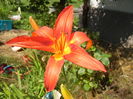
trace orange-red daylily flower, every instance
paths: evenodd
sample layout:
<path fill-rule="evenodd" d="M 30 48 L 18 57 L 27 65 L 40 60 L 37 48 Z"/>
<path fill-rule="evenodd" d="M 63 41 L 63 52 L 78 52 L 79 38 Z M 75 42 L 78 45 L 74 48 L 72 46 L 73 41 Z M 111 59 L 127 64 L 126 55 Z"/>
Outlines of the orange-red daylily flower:
<path fill-rule="evenodd" d="M 79 46 L 80 44 L 86 41 L 90 41 L 90 40 L 85 33 L 77 31 L 78 32 L 70 33 L 72 32 L 73 16 L 73 6 L 68 6 L 60 13 L 55 23 L 55 25 L 53 29 L 50 28 L 46 26 L 44 26 L 40 28 L 39 27 L 31 17 L 30 20 L 31 24 L 32 22 L 32 26 L 35 30 L 36 31 L 32 33 L 32 36 L 20 36 L 13 39 L 7 42 L 6 44 L 8 44 L 12 46 L 16 46 L 35 49 L 46 51 L 48 51 L 54 53 L 54 55 L 52 55 L 48 61 L 46 68 L 46 70 L 44 76 L 44 82 L 47 91 L 50 91 L 54 89 L 58 80 L 61 69 L 64 63 L 64 59 L 65 59 L 74 63 L 85 68 L 94 70 L 98 71 L 102 71 L 106 72 L 105 68 L 104 67 L 101 62 L 100 62 L 88 54 L 84 49 Z"/>

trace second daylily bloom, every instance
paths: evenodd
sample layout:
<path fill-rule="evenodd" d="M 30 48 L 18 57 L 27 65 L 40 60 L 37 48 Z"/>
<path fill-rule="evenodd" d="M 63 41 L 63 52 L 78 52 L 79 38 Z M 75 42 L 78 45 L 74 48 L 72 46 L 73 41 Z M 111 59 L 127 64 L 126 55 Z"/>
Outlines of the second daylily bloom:
<path fill-rule="evenodd" d="M 32 18 L 30 19 L 32 24 L 32 26 L 35 30 L 36 31 L 32 33 L 32 36 L 20 36 L 13 39 L 7 42 L 6 44 L 8 44 L 12 46 L 16 46 L 35 49 L 46 51 L 48 51 L 54 53 L 54 55 L 52 55 L 48 61 L 46 68 L 46 70 L 44 76 L 44 82 L 47 91 L 50 91 L 54 89 L 58 80 L 61 69 L 64 63 L 64 61 L 65 59 L 74 63 L 80 66 L 85 68 L 94 70 L 98 71 L 102 71 L 106 72 L 105 68 L 104 67 L 101 62 L 100 62 L 88 54 L 84 49 L 79 46 L 80 44 L 86 41 L 90 41 L 90 40 L 85 33 L 77 31 L 78 32 L 70 33 L 72 32 L 73 16 L 73 6 L 68 6 L 60 13 L 55 23 L 55 25 L 53 29 L 46 26 L 39 28 Z"/>

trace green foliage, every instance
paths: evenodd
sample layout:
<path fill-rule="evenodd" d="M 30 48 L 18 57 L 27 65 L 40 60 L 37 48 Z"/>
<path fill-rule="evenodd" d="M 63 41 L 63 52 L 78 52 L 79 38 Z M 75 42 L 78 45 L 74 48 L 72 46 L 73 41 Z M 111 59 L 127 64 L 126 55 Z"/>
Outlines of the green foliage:
<path fill-rule="evenodd" d="M 109 58 L 112 56 L 109 54 L 107 54 L 103 52 L 99 49 L 94 46 L 93 46 L 88 50 L 87 50 L 90 54 L 91 52 L 94 57 L 95 58 L 100 61 L 105 65 L 106 65 L 106 66 L 110 64 Z M 82 44 L 81 43 L 81 47 L 85 48 L 86 47 L 86 43 L 88 43 L 86 42 Z"/>
<path fill-rule="evenodd" d="M 80 75 L 84 75 L 85 73 L 85 69 L 84 68 L 80 68 L 78 71 L 79 76 Z"/>
<path fill-rule="evenodd" d="M 1 91 L 0 98 L 3 99 L 24 99 L 25 94 L 24 94 L 17 88 L 16 87 L 14 84 L 10 84 L 10 86 L 9 86 L 4 82 L 3 81 L 0 85 L 1 90 L 0 88 Z"/>
<path fill-rule="evenodd" d="M 40 99 L 44 94 L 45 93 L 43 83 L 44 67 L 42 63 L 40 62 L 40 58 L 37 52 L 36 51 L 35 49 L 33 52 L 32 50 L 32 52 L 29 57 L 30 57 L 31 60 L 28 64 L 27 62 L 27 67 L 23 68 L 19 67 L 19 69 L 15 69 L 16 74 L 12 74 L 12 75 L 7 74 L 8 75 L 4 76 L 6 74 L 1 74 L 1 76 L 6 77 L 6 79 L 9 79 L 9 82 L 3 80 L 1 84 L 0 82 L 0 99 Z M 11 79 L 10 76 L 14 79 L 14 83 L 12 83 L 10 79 Z M 27 74 L 24 73 L 28 72 L 27 73 Z"/>
<path fill-rule="evenodd" d="M 10 19 L 7 17 L 14 15 L 18 15 L 17 9 L 19 8 L 17 7 L 21 7 L 22 12 L 21 16 L 21 20 L 17 21 L 18 20 L 13 20 L 13 28 L 18 29 L 23 29 L 27 30 L 31 29 L 31 27 L 29 23 L 29 16 L 33 16 L 34 19 L 38 21 L 36 22 L 41 26 L 47 25 L 48 26 L 53 26 L 53 25 L 55 21 L 56 16 L 57 18 L 57 14 L 56 12 L 50 13 L 49 12 L 49 1 L 47 0 L 28 0 L 30 1 L 23 0 L 25 1 L 19 0 L 20 1 L 16 0 L 1 0 L 0 7 L 1 5 L 0 10 L 0 19 L 4 20 Z M 8 6 L 9 5 L 11 6 Z"/>
<path fill-rule="evenodd" d="M 72 5 L 77 8 L 78 8 L 83 4 L 83 0 L 66 0 L 68 5 Z"/>
<path fill-rule="evenodd" d="M 89 84 L 84 84 L 83 87 L 84 90 L 86 91 L 90 90 L 90 88 Z"/>
<path fill-rule="evenodd" d="M 18 29 L 23 29 L 27 30 L 31 29 L 31 27 L 29 23 L 29 16 L 33 16 L 34 19 L 38 21 L 36 22 L 41 26 L 47 25 L 48 26 L 53 27 L 55 20 L 57 16 L 62 9 L 58 6 L 60 6 L 59 0 L 54 0 L 51 2 L 48 0 L 42 0 L 44 1 L 40 0 L 0 0 L 1 1 L 0 6 L 1 6 L 0 9 L 0 19 L 4 20 L 5 19 L 9 19 L 8 17 L 13 15 L 17 15 L 18 14 L 17 11 L 18 7 L 21 7 L 22 12 L 21 16 L 21 20 L 18 21 L 14 20 L 13 23 L 13 28 Z M 76 2 L 75 0 L 69 0 L 71 1 L 67 1 L 67 5 L 69 3 L 76 6 L 76 7 L 80 7 L 78 6 L 82 3 L 80 1 Z M 54 9 L 55 7 L 55 12 L 49 13 L 49 9 L 52 5 Z M 78 18 L 76 18 L 74 24 L 78 26 Z"/>
<path fill-rule="evenodd" d="M 21 16 L 21 20 L 17 20 L 13 21 L 13 28 L 18 29 L 25 29 L 23 30 L 31 29 L 31 27 L 29 21 L 29 16 L 32 16 L 30 15 L 34 16 L 34 15 L 28 12 L 23 12 Z"/>
<path fill-rule="evenodd" d="M 89 91 L 94 89 L 101 88 L 101 85 L 103 88 L 103 84 L 102 86 L 101 82 L 105 77 L 103 73 L 87 69 L 83 68 L 79 66 L 74 65 L 76 64 L 71 64 L 73 63 L 67 61 L 64 66 L 64 69 L 61 76 L 58 84 L 61 85 L 59 84 L 64 83 L 72 90 L 76 87 L 74 86 L 79 86 L 83 88 L 85 91 Z"/>
<path fill-rule="evenodd" d="M 100 61 L 105 65 L 106 65 L 106 66 L 110 64 L 109 58 L 112 56 L 109 54 L 107 54 L 103 52 L 99 49 L 95 49 L 97 48 L 93 46 L 93 47 L 88 50 L 89 52 L 92 51 L 93 51 L 94 54 L 93 55 L 96 59 Z"/>
<path fill-rule="evenodd" d="M 28 9 L 34 13 L 41 13 L 39 14 L 46 12 L 48 12 L 49 9 L 48 8 L 49 0 L 29 0 L 29 4 Z"/>
<path fill-rule="evenodd" d="M 71 63 L 71 62 L 66 61 L 64 67 L 62 74 L 62 75 L 59 82 L 60 82 L 59 84 L 63 83 L 62 82 L 66 84 L 67 85 L 69 85 L 69 88 L 73 90 L 75 86 L 76 85 L 80 86 L 86 91 L 88 91 L 99 88 L 102 88 L 106 86 L 106 84 L 109 84 L 110 82 L 108 76 L 106 75 L 102 72 L 95 71 L 87 69 L 81 67 Z M 93 46 L 88 50 L 86 51 L 88 52 L 98 60 L 100 61 L 106 66 L 110 64 L 109 57 L 110 59 L 111 55 L 103 52 L 99 49 L 94 46 Z M 84 43 L 80 46 L 84 48 L 85 48 L 86 44 L 87 43 Z M 64 75 L 65 77 L 63 80 Z M 104 81 L 104 85 L 103 83 Z"/>
<path fill-rule="evenodd" d="M 5 1 L 1 0 L 0 1 L 0 19 L 6 20 L 7 18 L 8 20 L 8 15 L 10 11 L 10 10 L 12 7 L 11 6 L 7 6 L 8 2 L 9 4 L 8 0 Z"/>

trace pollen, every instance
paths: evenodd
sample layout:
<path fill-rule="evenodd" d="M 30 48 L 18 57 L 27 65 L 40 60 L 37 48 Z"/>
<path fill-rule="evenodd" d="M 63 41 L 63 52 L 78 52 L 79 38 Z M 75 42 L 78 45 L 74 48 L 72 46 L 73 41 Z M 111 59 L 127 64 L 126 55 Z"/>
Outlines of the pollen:
<path fill-rule="evenodd" d="M 64 55 L 71 53 L 71 50 L 69 46 L 67 46 L 64 50 L 63 56 Z"/>
<path fill-rule="evenodd" d="M 55 54 L 53 55 L 55 59 L 56 60 L 58 61 L 63 59 L 63 55 L 61 54 Z"/>

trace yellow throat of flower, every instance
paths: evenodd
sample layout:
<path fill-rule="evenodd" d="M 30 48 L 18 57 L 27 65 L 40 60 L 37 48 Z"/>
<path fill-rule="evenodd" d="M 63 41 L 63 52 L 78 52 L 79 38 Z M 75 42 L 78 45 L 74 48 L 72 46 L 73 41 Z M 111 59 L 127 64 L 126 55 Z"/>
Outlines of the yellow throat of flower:
<path fill-rule="evenodd" d="M 56 60 L 60 60 L 64 58 L 62 57 L 67 54 L 71 53 L 71 50 L 69 46 L 69 42 L 67 41 L 65 33 L 62 33 L 62 34 L 59 39 L 55 40 L 55 46 L 54 44 L 55 52 L 54 56 Z"/>

